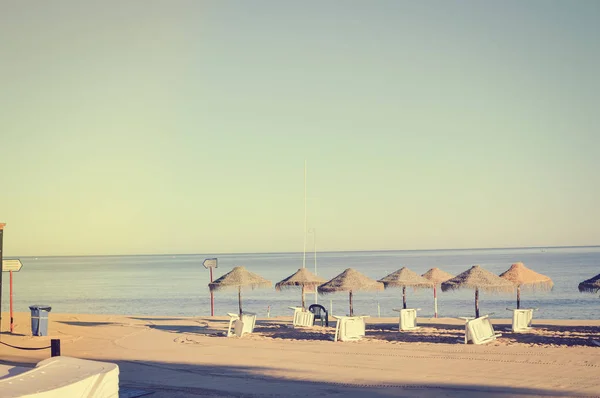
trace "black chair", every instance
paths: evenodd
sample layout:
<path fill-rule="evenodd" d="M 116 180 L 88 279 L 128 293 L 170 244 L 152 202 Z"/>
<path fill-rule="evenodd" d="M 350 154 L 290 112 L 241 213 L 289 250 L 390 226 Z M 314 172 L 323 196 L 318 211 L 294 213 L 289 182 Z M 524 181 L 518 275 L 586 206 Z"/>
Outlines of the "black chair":
<path fill-rule="evenodd" d="M 321 305 L 317 304 L 313 304 L 309 306 L 309 311 L 313 313 L 314 315 L 314 320 L 313 325 L 316 324 L 317 320 L 321 320 L 320 321 L 322 327 L 324 321 L 327 328 L 329 326 L 328 317 L 328 311 Z"/>

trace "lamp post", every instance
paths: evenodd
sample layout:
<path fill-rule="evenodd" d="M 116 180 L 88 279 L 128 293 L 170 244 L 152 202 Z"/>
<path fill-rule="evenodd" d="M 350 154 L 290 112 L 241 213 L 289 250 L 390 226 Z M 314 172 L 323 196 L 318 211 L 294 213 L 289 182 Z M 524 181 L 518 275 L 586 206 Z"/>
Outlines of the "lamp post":
<path fill-rule="evenodd" d="M 313 234 L 314 254 L 314 272 L 316 276 L 317 274 L 317 259 L 316 240 L 316 228 L 311 228 L 308 232 Z M 315 304 L 319 303 L 318 302 L 318 293 L 316 287 L 315 289 Z"/>

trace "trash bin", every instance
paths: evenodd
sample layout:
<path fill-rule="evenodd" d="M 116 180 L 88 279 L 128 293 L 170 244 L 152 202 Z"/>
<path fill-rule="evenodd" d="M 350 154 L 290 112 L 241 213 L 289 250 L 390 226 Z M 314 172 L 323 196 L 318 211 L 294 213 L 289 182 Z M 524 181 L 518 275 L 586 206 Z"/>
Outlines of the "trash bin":
<path fill-rule="evenodd" d="M 29 307 L 31 311 L 31 320 L 32 336 L 48 336 L 48 315 L 51 310 L 51 307 L 46 305 L 33 305 Z"/>

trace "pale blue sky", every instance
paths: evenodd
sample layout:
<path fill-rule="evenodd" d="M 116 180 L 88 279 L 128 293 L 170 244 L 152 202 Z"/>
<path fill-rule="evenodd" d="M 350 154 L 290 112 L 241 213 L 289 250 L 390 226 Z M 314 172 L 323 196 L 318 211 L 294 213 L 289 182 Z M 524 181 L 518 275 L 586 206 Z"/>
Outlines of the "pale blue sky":
<path fill-rule="evenodd" d="M 302 1 L 0 1 L 0 156 L 0 221 L 5 222 L 5 255 L 39 255 L 303 251 L 303 163 L 308 162 L 308 226 L 316 229 L 319 250 L 419 249 L 600 244 L 600 75 L 600 1 Z"/>

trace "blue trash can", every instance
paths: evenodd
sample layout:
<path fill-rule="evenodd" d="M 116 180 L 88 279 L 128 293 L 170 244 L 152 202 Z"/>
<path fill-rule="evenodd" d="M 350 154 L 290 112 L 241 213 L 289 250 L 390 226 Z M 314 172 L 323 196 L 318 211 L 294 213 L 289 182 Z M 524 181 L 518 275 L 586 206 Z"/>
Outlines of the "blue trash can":
<path fill-rule="evenodd" d="M 51 307 L 46 305 L 33 305 L 29 307 L 31 311 L 31 327 L 33 336 L 48 336 L 48 315 L 51 310 Z"/>

